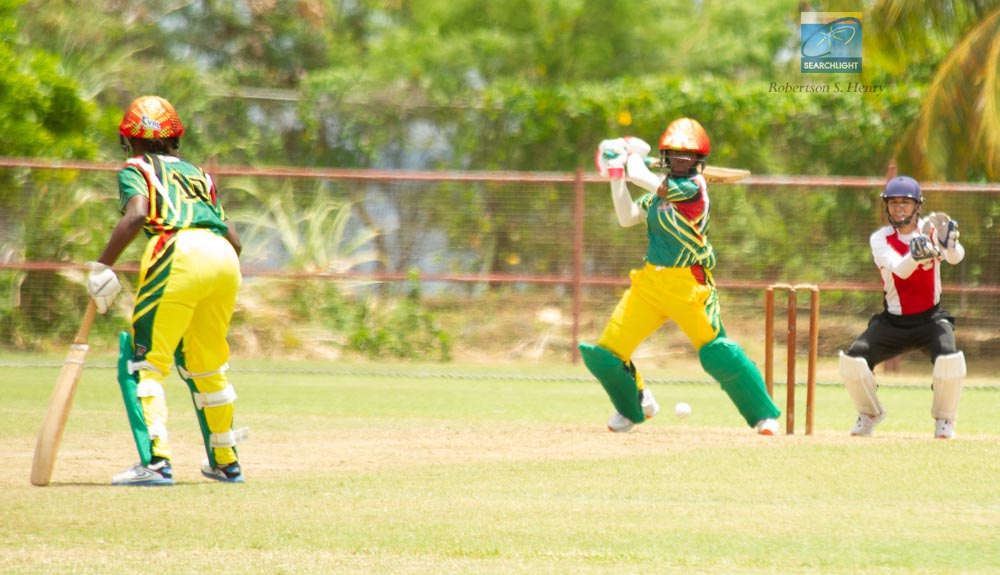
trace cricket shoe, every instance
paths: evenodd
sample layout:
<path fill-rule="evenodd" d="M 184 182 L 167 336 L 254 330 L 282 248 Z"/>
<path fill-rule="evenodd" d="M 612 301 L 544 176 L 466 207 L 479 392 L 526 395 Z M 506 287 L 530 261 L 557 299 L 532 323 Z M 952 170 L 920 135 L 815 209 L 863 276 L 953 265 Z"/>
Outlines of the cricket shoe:
<path fill-rule="evenodd" d="M 856 423 L 850 432 L 850 436 L 870 436 L 872 433 L 875 426 L 886 418 L 886 412 L 884 411 L 876 416 L 860 413 L 858 415 Z"/>
<path fill-rule="evenodd" d="M 773 436 L 778 434 L 779 426 L 777 419 L 771 418 L 766 418 L 757 422 L 755 428 L 759 435 Z"/>
<path fill-rule="evenodd" d="M 213 467 L 208 460 L 203 460 L 201 468 L 202 475 L 207 478 L 222 482 L 231 483 L 243 483 L 244 479 L 239 462 L 235 462 L 227 464 L 221 467 Z"/>
<path fill-rule="evenodd" d="M 641 393 L 640 405 L 647 420 L 659 413 L 660 407 L 650 391 L 644 389 Z M 610 431 L 618 433 L 622 433 L 630 431 L 634 428 L 636 424 L 618 412 L 616 412 L 609 420 L 607 426 Z"/>
<path fill-rule="evenodd" d="M 955 428 L 954 430 L 955 423 L 953 420 L 943 419 L 936 419 L 935 438 L 940 439 L 951 439 L 955 438 Z"/>
<path fill-rule="evenodd" d="M 155 457 L 146 467 L 140 463 L 133 466 L 127 470 L 114 476 L 112 480 L 112 485 L 129 486 L 170 486 L 175 485 L 169 460 Z"/>

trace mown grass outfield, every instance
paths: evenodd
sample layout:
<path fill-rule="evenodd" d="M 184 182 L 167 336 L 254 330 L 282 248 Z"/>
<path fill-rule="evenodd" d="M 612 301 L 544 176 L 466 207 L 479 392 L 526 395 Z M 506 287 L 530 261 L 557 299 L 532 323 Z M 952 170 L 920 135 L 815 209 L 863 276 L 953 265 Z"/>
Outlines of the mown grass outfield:
<path fill-rule="evenodd" d="M 925 574 L 1000 573 L 1000 392 L 987 385 L 966 389 L 956 441 L 931 440 L 930 391 L 925 387 L 883 385 L 882 398 L 890 414 L 873 439 L 847 438 L 854 413 L 844 389 L 837 385 L 820 385 L 815 437 L 801 435 L 805 409 L 799 409 L 799 435 L 760 438 L 743 425 L 722 391 L 714 384 L 657 384 L 655 390 L 665 412 L 631 434 L 613 435 L 604 429 L 610 406 L 598 385 L 573 366 L 396 364 L 376 368 L 371 364 L 235 361 L 231 376 L 239 391 L 238 424 L 251 426 L 251 440 L 240 447 L 247 483 L 227 486 L 204 480 L 197 471 L 202 454 L 189 396 L 175 375 L 168 382 L 176 486 L 172 488 L 111 488 L 109 478 L 136 460 L 109 357 L 94 357 L 82 377 L 51 487 L 33 487 L 28 482 L 34 442 L 62 359 L 49 357 L 35 367 L 0 367 L 0 573 L 187 573 L 490 574 L 686 573 L 701 574 Z M 691 403 L 694 415 L 681 421 L 671 414 L 677 400 Z M 650 378 L 678 375 L 661 371 Z"/>

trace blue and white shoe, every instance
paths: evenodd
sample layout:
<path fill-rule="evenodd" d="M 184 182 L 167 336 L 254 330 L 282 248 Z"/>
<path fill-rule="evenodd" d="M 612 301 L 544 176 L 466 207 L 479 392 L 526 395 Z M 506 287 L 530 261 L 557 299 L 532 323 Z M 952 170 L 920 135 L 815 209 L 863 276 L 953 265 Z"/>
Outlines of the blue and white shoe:
<path fill-rule="evenodd" d="M 213 467 L 208 460 L 203 460 L 201 468 L 201 474 L 207 478 L 222 482 L 233 483 L 243 483 L 244 479 L 239 462 L 234 462 L 226 465 L 221 468 Z"/>
<path fill-rule="evenodd" d="M 145 467 L 140 463 L 133 466 L 125 471 L 114 476 L 112 480 L 112 485 L 127 486 L 170 486 L 174 485 L 174 480 L 172 476 L 172 471 L 169 460 L 160 458 L 155 458 L 152 462 Z"/>

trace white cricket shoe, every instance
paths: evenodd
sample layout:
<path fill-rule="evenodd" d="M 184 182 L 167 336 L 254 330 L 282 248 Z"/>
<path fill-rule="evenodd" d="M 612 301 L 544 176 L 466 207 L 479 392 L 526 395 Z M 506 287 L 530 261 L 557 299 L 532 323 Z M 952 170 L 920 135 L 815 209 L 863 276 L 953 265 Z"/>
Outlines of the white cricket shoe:
<path fill-rule="evenodd" d="M 766 418 L 758 421 L 755 427 L 759 435 L 772 436 L 777 435 L 779 430 L 779 424 L 776 418 Z"/>
<path fill-rule="evenodd" d="M 659 413 L 660 407 L 650 390 L 644 389 L 642 393 L 641 404 L 645 417 L 647 420 Z"/>
<path fill-rule="evenodd" d="M 172 470 L 168 460 L 160 459 L 160 460 L 145 467 L 140 463 L 114 476 L 112 480 L 112 485 L 125 486 L 170 486 L 174 485 L 174 480 L 172 476 Z"/>
<path fill-rule="evenodd" d="M 940 419 L 936 420 L 935 438 L 940 439 L 953 439 L 955 436 L 955 432 L 954 428 L 955 424 L 954 420 Z"/>
<path fill-rule="evenodd" d="M 635 423 L 616 411 L 608 421 L 607 426 L 610 431 L 617 433 L 623 433 L 631 431 L 635 427 Z"/>
<path fill-rule="evenodd" d="M 660 406 L 649 389 L 643 389 L 640 404 L 647 420 L 656 415 L 660 411 Z M 636 424 L 618 412 L 615 412 L 609 420 L 607 426 L 610 431 L 618 433 L 622 433 L 630 431 L 634 428 Z"/>
<path fill-rule="evenodd" d="M 876 416 L 860 413 L 854 426 L 850 432 L 850 436 L 870 436 L 872 433 L 875 426 L 886 418 L 886 413 L 884 410 L 882 413 Z"/>

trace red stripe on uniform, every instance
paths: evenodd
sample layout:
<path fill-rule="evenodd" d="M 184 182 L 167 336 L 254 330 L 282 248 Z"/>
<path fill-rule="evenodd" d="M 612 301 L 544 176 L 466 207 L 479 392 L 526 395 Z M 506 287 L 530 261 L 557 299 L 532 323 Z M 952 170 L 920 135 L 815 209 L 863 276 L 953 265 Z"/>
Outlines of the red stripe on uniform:
<path fill-rule="evenodd" d="M 921 264 L 906 280 L 892 273 L 893 287 L 899 299 L 902 315 L 918 314 L 934 307 L 935 285 L 935 266 L 939 264 L 935 261 L 927 270 Z M 904 256 L 909 253 L 909 245 L 901 240 L 897 231 L 887 237 L 887 243 L 898 253 Z"/>

